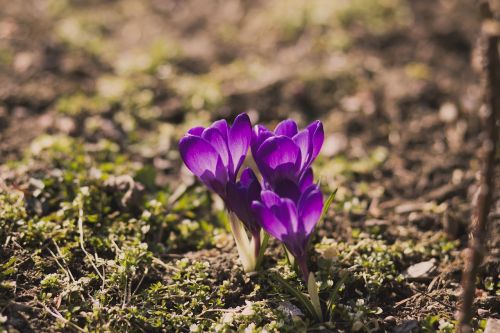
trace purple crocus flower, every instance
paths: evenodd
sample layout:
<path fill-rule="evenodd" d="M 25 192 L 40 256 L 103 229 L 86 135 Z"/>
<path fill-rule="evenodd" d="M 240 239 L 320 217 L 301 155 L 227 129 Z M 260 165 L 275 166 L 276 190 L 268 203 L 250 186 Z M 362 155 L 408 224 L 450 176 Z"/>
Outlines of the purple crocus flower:
<path fill-rule="evenodd" d="M 324 140 L 323 124 L 319 121 L 313 122 L 304 129 L 299 132 L 296 122 L 292 120 L 286 120 L 279 123 L 273 133 L 261 125 L 255 126 L 252 136 L 251 148 L 254 159 L 264 179 L 266 189 L 273 189 L 278 195 L 287 197 L 297 202 L 301 192 L 313 184 L 313 174 L 310 166 L 319 153 Z"/>
<path fill-rule="evenodd" d="M 239 170 L 246 156 L 251 140 L 251 124 L 248 115 L 244 114 L 239 114 L 230 128 L 225 120 L 215 121 L 209 128 L 195 127 L 189 130 L 185 136 L 179 141 L 179 148 L 182 159 L 188 168 L 210 189 L 218 194 L 225 200 L 227 199 L 226 188 L 228 182 L 236 182 L 236 178 Z"/>
<path fill-rule="evenodd" d="M 274 192 L 267 190 L 262 191 L 260 201 L 254 201 L 252 207 L 259 219 L 263 228 L 270 234 L 277 239 L 283 242 L 292 255 L 296 258 L 297 263 L 303 275 L 305 281 L 307 281 L 309 275 L 307 265 L 307 245 L 311 234 L 321 215 L 323 207 L 323 198 L 320 190 L 317 185 L 312 185 L 305 190 L 301 195 L 297 203 L 288 198 L 283 198 Z"/>
<path fill-rule="evenodd" d="M 241 174 L 240 179 L 237 183 L 229 182 L 227 185 L 227 198 L 226 202 L 229 210 L 234 212 L 237 216 L 244 224 L 247 229 L 252 235 L 258 245 L 260 245 L 260 235 L 261 225 L 251 206 L 253 201 L 260 199 L 261 191 L 261 186 L 255 174 L 252 169 L 246 168 Z"/>

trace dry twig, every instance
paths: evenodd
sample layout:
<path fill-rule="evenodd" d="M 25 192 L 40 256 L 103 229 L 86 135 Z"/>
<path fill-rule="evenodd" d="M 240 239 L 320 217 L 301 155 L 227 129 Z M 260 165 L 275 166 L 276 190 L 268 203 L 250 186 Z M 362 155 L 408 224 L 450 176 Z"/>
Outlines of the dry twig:
<path fill-rule="evenodd" d="M 496 122 L 499 117 L 500 107 L 500 58 L 498 51 L 500 33 L 490 27 L 499 25 L 495 21 L 487 0 L 482 0 L 480 6 L 483 22 L 483 28 L 481 32 L 480 46 L 481 50 L 484 92 L 485 128 L 485 136 L 481 151 L 482 164 L 476 203 L 471 226 L 471 237 L 469 241 L 469 248 L 465 260 L 462 281 L 462 291 L 461 306 L 458 316 L 457 333 L 467 333 L 472 331 L 470 323 L 473 315 L 472 307 L 475 293 L 475 282 L 478 270 L 484 255 L 484 246 L 486 239 L 487 221 L 492 202 L 494 187 L 494 171 L 496 146 L 498 139 L 498 133 Z"/>

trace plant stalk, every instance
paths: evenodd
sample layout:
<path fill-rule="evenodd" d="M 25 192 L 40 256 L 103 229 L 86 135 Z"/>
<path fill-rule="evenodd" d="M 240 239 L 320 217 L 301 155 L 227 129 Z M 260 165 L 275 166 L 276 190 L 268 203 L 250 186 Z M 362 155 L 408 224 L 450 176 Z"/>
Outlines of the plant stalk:
<path fill-rule="evenodd" d="M 256 270 L 257 258 L 254 251 L 254 247 L 252 243 L 249 239 L 245 229 L 243 225 L 234 213 L 229 212 L 229 217 L 230 221 L 231 229 L 237 248 L 239 256 L 245 272 L 253 272 Z"/>
<path fill-rule="evenodd" d="M 484 256 L 484 247 L 487 237 L 486 233 L 487 229 L 488 215 L 491 208 L 494 188 L 494 173 L 496 146 L 498 141 L 498 129 L 495 122 L 499 119 L 500 109 L 500 57 L 498 51 L 500 31 L 492 31 L 486 27 L 493 25 L 499 26 L 500 22 L 495 22 L 487 0 L 482 0 L 480 5 L 483 21 L 483 27 L 480 39 L 480 44 L 482 59 L 484 99 L 486 114 L 484 118 L 484 140 L 482 144 L 481 155 L 482 163 L 476 203 L 472 218 L 470 238 L 462 276 L 462 285 L 461 306 L 457 318 L 456 333 L 468 333 L 472 331 L 471 322 L 473 315 L 473 304 L 476 287 L 475 283 L 478 271 Z"/>

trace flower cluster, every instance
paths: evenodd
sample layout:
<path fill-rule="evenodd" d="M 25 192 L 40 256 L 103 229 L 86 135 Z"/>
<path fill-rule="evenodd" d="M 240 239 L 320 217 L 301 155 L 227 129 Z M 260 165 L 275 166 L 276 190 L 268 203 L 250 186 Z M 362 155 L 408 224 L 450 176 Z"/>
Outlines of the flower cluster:
<path fill-rule="evenodd" d="M 252 237 L 251 243 L 245 233 L 237 230 L 237 226 L 231 221 L 240 256 L 253 256 L 253 259 L 242 260 L 246 270 L 255 270 L 258 263 L 257 257 L 261 249 L 261 228 L 283 243 L 295 259 L 306 281 L 308 276 L 306 251 L 310 236 L 321 215 L 323 207 L 323 197 L 319 188 L 313 181 L 312 163 L 320 152 L 324 139 L 323 125 L 318 121 L 313 122 L 303 130 L 299 130 L 297 124 L 292 120 L 281 121 L 273 132 L 261 125 L 256 125 L 252 131 L 250 120 L 246 114 L 240 114 L 230 127 L 225 120 L 217 121 L 207 128 L 196 127 L 189 130 L 179 143 L 180 153 L 187 167 L 211 190 L 219 195 L 224 201 L 231 216 L 237 216 Z M 247 168 L 238 175 L 249 148 L 262 177 L 261 182 L 252 169 Z M 250 243 L 254 246 L 253 252 L 246 249 Z"/>

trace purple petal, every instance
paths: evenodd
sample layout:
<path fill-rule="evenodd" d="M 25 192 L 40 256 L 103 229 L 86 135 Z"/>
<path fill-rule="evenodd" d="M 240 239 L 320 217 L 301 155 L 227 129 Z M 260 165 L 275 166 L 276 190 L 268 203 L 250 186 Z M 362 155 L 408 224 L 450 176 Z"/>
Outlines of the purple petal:
<path fill-rule="evenodd" d="M 311 140 L 312 142 L 312 151 L 311 160 L 312 160 L 317 157 L 322 147 L 324 140 L 324 131 L 322 123 L 319 121 L 315 121 L 308 126 L 307 129 L 309 131 Z"/>
<path fill-rule="evenodd" d="M 261 125 L 256 125 L 252 131 L 251 146 L 252 155 L 255 156 L 258 150 L 264 141 L 270 137 L 274 134 L 265 127 Z"/>
<path fill-rule="evenodd" d="M 240 181 L 236 183 L 229 181 L 227 185 L 227 191 L 226 202 L 228 209 L 234 212 L 245 225 L 248 230 L 253 234 L 258 234 L 261 228 L 260 224 L 251 207 L 252 202 L 255 200 L 260 200 L 261 185 L 256 177 L 251 168 L 246 168 L 241 174 Z"/>
<path fill-rule="evenodd" d="M 230 181 L 229 181 L 226 186 L 227 197 L 226 202 L 227 205 L 229 210 L 232 211 L 236 213 L 243 210 L 244 204 L 245 204 L 243 199 L 241 195 L 242 191 L 240 191 L 240 188 L 237 183 Z"/>
<path fill-rule="evenodd" d="M 272 174 L 266 178 L 271 184 L 273 186 L 278 182 L 285 179 L 291 180 L 295 182 L 298 180 L 298 176 L 300 171 L 300 168 L 299 164 L 287 163 L 280 165 L 274 169 L 271 173 Z"/>
<path fill-rule="evenodd" d="M 209 127 L 219 130 L 225 141 L 229 140 L 228 139 L 229 128 L 227 123 L 225 119 L 221 119 L 221 120 L 216 121 Z"/>
<path fill-rule="evenodd" d="M 255 157 L 258 166 L 264 177 L 272 177 L 273 172 L 278 166 L 286 164 L 299 165 L 301 158 L 301 154 L 299 149 L 292 139 L 284 136 L 270 137 L 260 146 Z"/>
<path fill-rule="evenodd" d="M 202 134 L 202 138 L 209 142 L 218 153 L 223 162 L 226 167 L 229 165 L 229 153 L 228 149 L 227 144 L 219 130 L 212 128 L 206 128 Z"/>
<path fill-rule="evenodd" d="M 299 181 L 299 183 L 300 191 L 303 192 L 309 187 L 313 184 L 314 178 L 313 172 L 312 168 L 309 168 L 305 170 Z"/>
<path fill-rule="evenodd" d="M 228 143 L 230 154 L 232 158 L 234 168 L 233 172 L 235 177 L 238 171 L 246 156 L 250 143 L 252 132 L 251 124 L 248 115 L 243 113 L 237 116 L 230 130 L 229 129 Z"/>
<path fill-rule="evenodd" d="M 296 122 L 290 119 L 288 119 L 279 123 L 276 127 L 274 133 L 277 135 L 282 135 L 291 138 L 298 133 L 298 127 Z"/>
<path fill-rule="evenodd" d="M 215 175 L 217 180 L 222 184 L 223 184 L 222 189 L 222 191 L 217 193 L 225 193 L 225 190 L 226 184 L 228 180 L 228 173 L 227 168 L 224 164 L 220 158 L 219 158 L 216 165 L 216 170 Z"/>
<path fill-rule="evenodd" d="M 279 219 L 286 228 L 289 235 L 296 234 L 299 230 L 299 219 L 296 206 L 294 202 L 290 199 L 283 199 L 279 207 L 275 206 L 272 210 L 277 218 Z"/>
<path fill-rule="evenodd" d="M 277 239 L 281 241 L 283 240 L 283 236 L 287 234 L 287 230 L 280 220 L 277 219 L 275 215 L 271 211 L 271 210 L 258 201 L 253 201 L 252 207 L 262 226 L 268 233 Z"/>
<path fill-rule="evenodd" d="M 247 190 L 247 196 L 249 200 L 250 204 L 253 200 L 258 200 L 260 199 L 261 191 L 262 189 L 259 181 L 257 177 L 251 168 L 246 168 L 242 173 L 240 177 L 240 182 Z"/>
<path fill-rule="evenodd" d="M 202 182 L 211 190 L 219 195 L 224 200 L 226 200 L 226 185 L 228 180 L 227 171 L 220 158 L 218 158 L 215 174 L 211 171 L 207 170 L 199 177 Z"/>
<path fill-rule="evenodd" d="M 199 177 L 200 180 L 208 189 L 217 194 L 218 194 L 224 201 L 226 196 L 225 191 L 225 183 L 221 183 L 217 178 L 215 175 L 208 171 L 207 171 Z"/>
<path fill-rule="evenodd" d="M 240 177 L 240 181 L 238 183 L 239 187 L 244 190 L 245 195 L 245 199 L 250 207 L 251 202 L 255 200 L 261 200 L 261 191 L 262 189 L 259 181 L 257 177 L 251 168 L 246 168 L 242 173 Z"/>
<path fill-rule="evenodd" d="M 241 174 L 240 179 L 241 184 L 245 185 L 243 186 L 247 186 L 251 183 L 258 180 L 255 174 L 251 168 L 245 168 Z"/>
<path fill-rule="evenodd" d="M 302 221 L 303 225 L 306 235 L 309 235 L 312 231 L 317 223 L 322 213 L 323 205 L 323 199 L 322 194 L 318 187 L 315 185 L 308 188 L 303 194 L 299 202 L 298 207 L 298 211 L 301 222 Z"/>
<path fill-rule="evenodd" d="M 307 264 L 307 254 L 305 253 L 305 249 L 304 247 L 304 251 L 298 255 L 296 255 L 296 260 L 298 267 L 299 267 L 302 274 L 303 279 L 307 282 L 309 277 L 309 270 Z"/>
<path fill-rule="evenodd" d="M 288 235 L 284 236 L 283 242 L 286 246 L 289 251 L 295 258 L 298 264 L 300 263 L 301 258 L 307 258 L 306 252 L 307 244 L 307 238 L 305 238 L 303 234 L 291 234 L 293 235 Z"/>
<path fill-rule="evenodd" d="M 266 207 L 270 208 L 274 206 L 278 206 L 281 202 L 281 198 L 275 193 L 273 191 L 265 190 L 261 192 L 261 198 L 262 202 Z"/>
<path fill-rule="evenodd" d="M 189 135 L 187 135 L 180 140 L 179 145 L 179 150 L 182 158 L 188 169 L 192 171 L 196 176 L 200 177 L 207 171 L 208 171 L 215 175 L 217 167 L 217 163 L 219 159 L 219 155 L 213 146 L 208 142 L 200 137 Z"/>
<path fill-rule="evenodd" d="M 187 131 L 189 132 L 186 133 L 196 136 L 201 136 L 205 128 L 200 126 L 196 127 L 194 127 Z"/>
<path fill-rule="evenodd" d="M 229 210 L 233 211 L 249 230 L 253 230 L 252 225 L 253 220 L 251 212 L 251 202 L 248 202 L 247 197 L 246 189 L 239 184 L 230 181 L 227 185 L 227 192 L 226 203 Z"/>
<path fill-rule="evenodd" d="M 310 163 L 310 158 L 312 154 L 312 144 L 310 139 L 310 135 L 309 131 L 306 130 L 302 130 L 293 137 L 293 140 L 295 143 L 299 148 L 301 152 L 301 168 L 308 167 L 306 164 Z"/>

